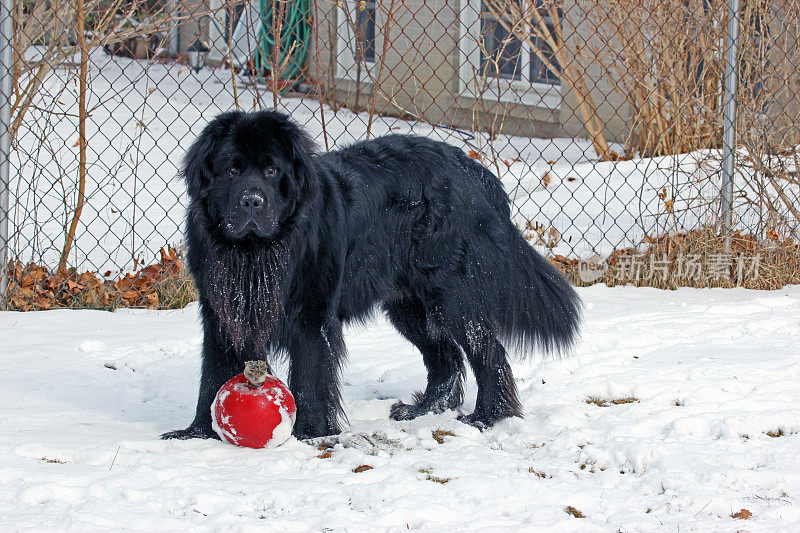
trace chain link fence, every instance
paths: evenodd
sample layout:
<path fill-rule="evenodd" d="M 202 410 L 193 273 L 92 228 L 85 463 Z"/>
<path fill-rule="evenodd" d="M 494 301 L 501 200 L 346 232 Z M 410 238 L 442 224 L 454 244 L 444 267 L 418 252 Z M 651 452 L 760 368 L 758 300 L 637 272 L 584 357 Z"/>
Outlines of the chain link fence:
<path fill-rule="evenodd" d="M 528 239 L 580 285 L 599 281 L 671 287 L 682 285 L 772 287 L 800 281 L 798 258 L 800 111 L 800 1 L 786 0 L 339 0 L 79 0 L 2 0 L 0 53 L 2 150 L 0 233 L 4 304 L 16 310 L 69 306 L 112 308 L 116 306 L 175 307 L 193 299 L 193 287 L 181 264 L 182 225 L 187 197 L 179 173 L 182 155 L 205 124 L 222 110 L 278 108 L 306 127 L 323 151 L 387 133 L 412 133 L 451 142 L 498 174 L 509 194 L 514 220 Z"/>

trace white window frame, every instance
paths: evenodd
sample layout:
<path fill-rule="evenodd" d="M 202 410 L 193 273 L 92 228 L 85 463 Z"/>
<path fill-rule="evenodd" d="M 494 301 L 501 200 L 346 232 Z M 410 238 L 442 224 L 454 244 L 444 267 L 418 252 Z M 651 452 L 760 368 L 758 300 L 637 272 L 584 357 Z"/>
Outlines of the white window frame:
<path fill-rule="evenodd" d="M 341 3 L 337 3 L 337 57 L 337 63 L 335 76 L 340 79 L 355 82 L 357 77 L 357 63 L 355 57 L 355 27 L 356 19 L 347 20 L 349 10 L 351 17 L 357 17 L 358 0 L 340 0 L 347 3 L 347 11 Z M 362 62 L 361 83 L 371 83 L 371 79 L 377 74 L 376 65 L 380 62 L 379 53 L 383 49 L 382 20 L 383 14 L 378 0 L 375 15 L 375 62 L 368 61 Z"/>
<path fill-rule="evenodd" d="M 210 49 L 207 56 L 207 60 L 215 64 L 219 64 L 223 62 L 227 56 L 228 50 L 228 43 L 225 37 L 227 20 L 223 0 L 209 0 L 209 8 L 211 15 L 210 22 L 208 28 L 208 39 Z"/>
<path fill-rule="evenodd" d="M 257 41 L 258 27 L 252 27 L 260 24 L 259 15 L 259 0 L 249 0 L 244 7 L 236 26 L 230 28 L 231 35 L 226 38 L 228 32 L 227 19 L 228 10 L 225 6 L 225 0 L 209 0 L 209 9 L 211 13 L 208 26 L 208 38 L 209 50 L 206 61 L 213 65 L 221 64 L 228 59 L 230 53 L 234 66 L 242 68 L 250 58 L 246 56 L 259 47 Z M 250 28 L 239 27 L 240 23 L 249 24 Z"/>
<path fill-rule="evenodd" d="M 522 104 L 528 106 L 559 110 L 562 103 L 561 85 L 530 81 L 530 60 L 533 53 L 528 45 L 523 41 L 521 49 L 521 80 L 514 80 L 492 76 L 490 82 L 481 87 L 477 86 L 480 78 L 475 74 L 481 70 L 481 52 L 479 44 L 481 33 L 480 20 L 481 0 L 462 0 L 462 7 L 459 12 L 460 33 L 459 46 L 461 57 L 459 69 L 459 94 L 466 97 Z"/>

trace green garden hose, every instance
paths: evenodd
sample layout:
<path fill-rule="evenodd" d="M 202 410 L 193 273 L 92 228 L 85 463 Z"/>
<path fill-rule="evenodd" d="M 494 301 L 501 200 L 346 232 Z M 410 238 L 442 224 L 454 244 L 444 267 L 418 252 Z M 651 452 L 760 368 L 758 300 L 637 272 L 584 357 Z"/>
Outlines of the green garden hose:
<path fill-rule="evenodd" d="M 279 70 L 277 77 L 286 80 L 293 80 L 299 78 L 309 50 L 311 37 L 311 29 L 309 23 L 310 16 L 311 0 L 283 0 L 285 4 L 283 18 L 283 23 L 280 30 L 279 45 L 279 52 L 276 65 Z M 259 49 L 254 59 L 256 72 L 260 73 L 265 70 L 272 75 L 272 55 L 275 42 L 273 31 L 273 8 L 280 0 L 260 0 L 260 10 L 261 26 L 259 32 Z"/>

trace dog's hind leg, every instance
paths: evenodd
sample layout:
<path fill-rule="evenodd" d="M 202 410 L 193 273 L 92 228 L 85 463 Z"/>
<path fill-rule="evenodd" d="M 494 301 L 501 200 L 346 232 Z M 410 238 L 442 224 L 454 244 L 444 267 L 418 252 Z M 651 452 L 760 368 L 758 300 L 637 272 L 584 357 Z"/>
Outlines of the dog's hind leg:
<path fill-rule="evenodd" d="M 461 351 L 456 343 L 442 333 L 428 316 L 420 300 L 409 298 L 390 300 L 384 304 L 384 308 L 391 322 L 401 334 L 420 350 L 428 375 L 428 381 L 425 391 L 415 395 L 413 404 L 407 404 L 399 401 L 392 406 L 390 416 L 394 420 L 409 420 L 430 412 L 437 413 L 458 407 L 463 402 L 463 379 L 465 370 Z"/>
<path fill-rule="evenodd" d="M 478 393 L 474 412 L 461 418 L 465 422 L 480 428 L 489 427 L 499 420 L 513 416 L 522 417 L 522 407 L 518 397 L 516 387 L 505 349 L 488 327 L 478 322 L 468 321 L 453 332 L 456 339 L 463 348 L 477 381 Z"/>

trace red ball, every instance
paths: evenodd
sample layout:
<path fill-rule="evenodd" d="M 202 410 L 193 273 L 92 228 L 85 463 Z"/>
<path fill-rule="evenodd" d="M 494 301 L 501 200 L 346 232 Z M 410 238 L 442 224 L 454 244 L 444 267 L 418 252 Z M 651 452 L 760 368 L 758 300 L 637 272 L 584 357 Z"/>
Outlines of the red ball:
<path fill-rule="evenodd" d="M 254 448 L 275 447 L 280 445 L 290 438 L 296 414 L 296 406 L 292 394 L 282 381 L 269 375 L 261 387 L 253 387 L 243 373 L 231 379 L 220 388 L 211 406 L 213 427 L 222 440 L 235 445 Z"/>

